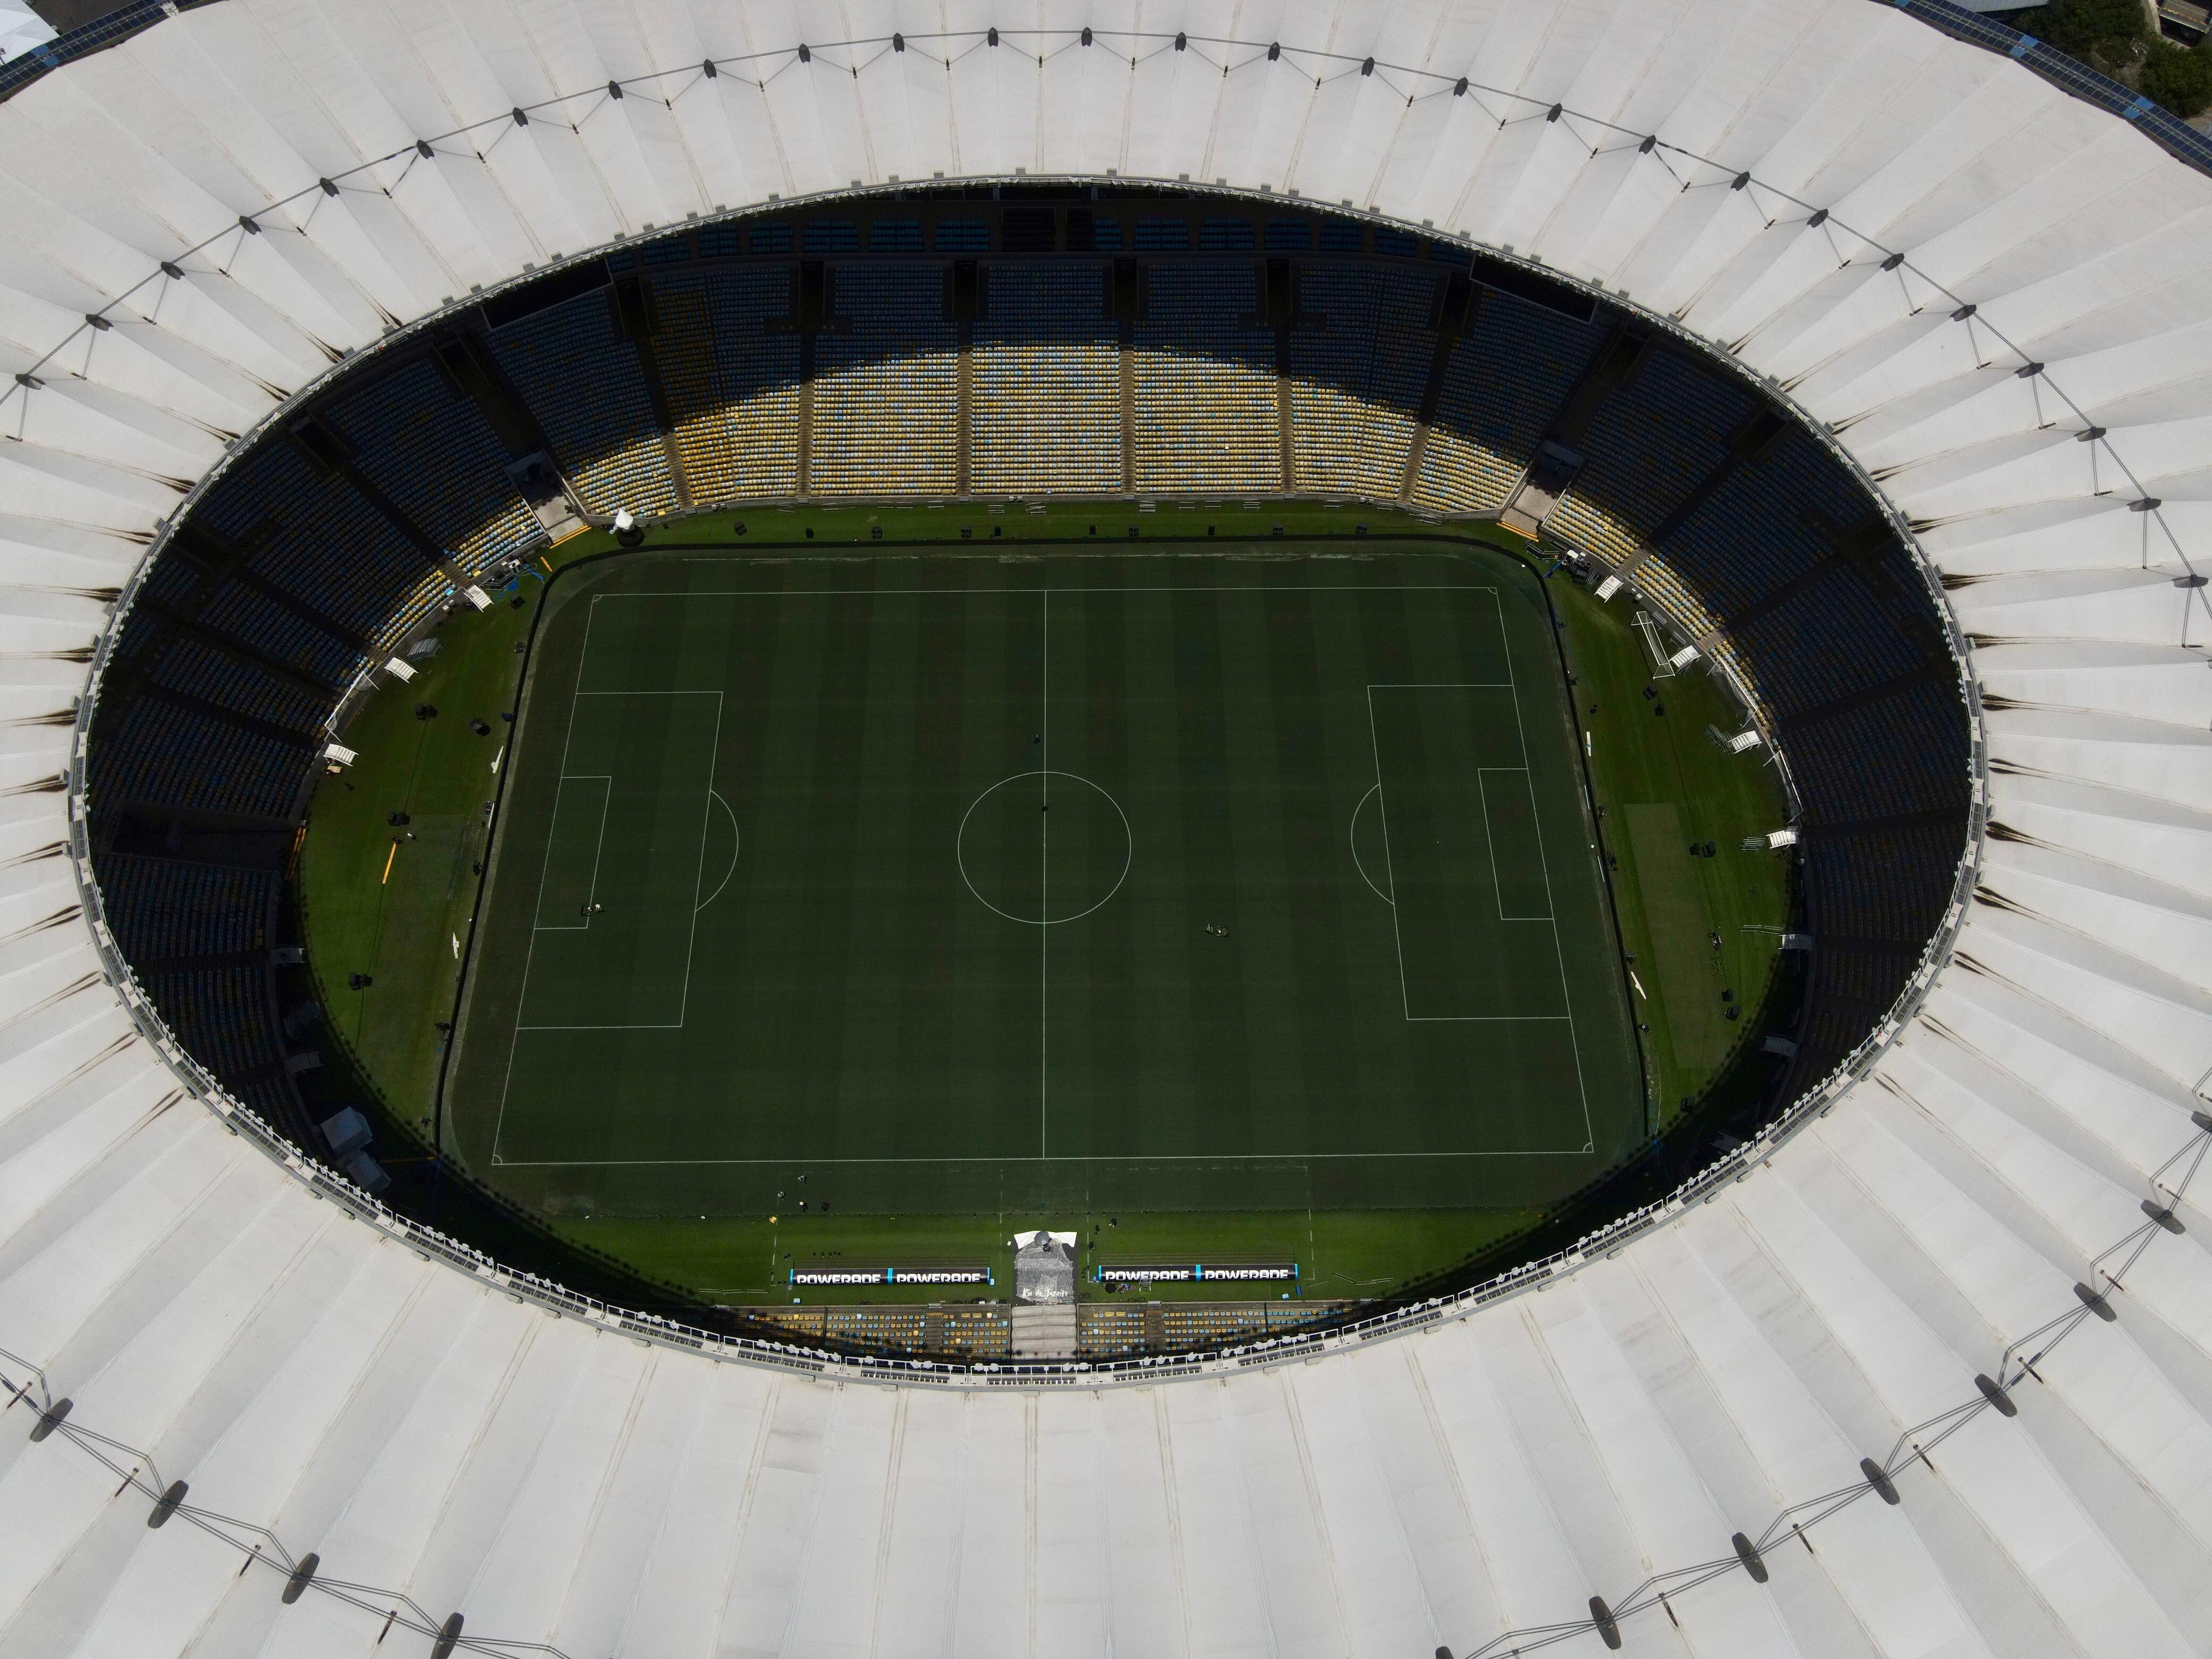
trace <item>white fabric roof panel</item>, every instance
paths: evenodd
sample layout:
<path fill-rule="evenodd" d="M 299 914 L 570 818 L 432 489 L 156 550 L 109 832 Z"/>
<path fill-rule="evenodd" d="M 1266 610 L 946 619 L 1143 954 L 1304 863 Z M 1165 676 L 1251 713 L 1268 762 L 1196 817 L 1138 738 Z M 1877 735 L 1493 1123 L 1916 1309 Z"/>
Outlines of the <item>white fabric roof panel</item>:
<path fill-rule="evenodd" d="M 1873 1073 L 1678 1218 L 1522 1296 L 1290 1364 L 1045 1390 L 898 1388 L 704 1357 L 519 1301 L 324 1199 L 179 1087 L 100 973 L 66 859 L 68 793 L 7 798 L 0 912 L 0 1371 L 23 1391 L 0 1438 L 0 1656 L 373 1654 L 390 1612 L 414 1650 L 456 1609 L 465 1639 L 597 1654 L 1464 1654 L 1510 1631 L 1555 1626 L 1591 1650 L 1589 1597 L 1607 1597 L 1637 1651 L 1813 1655 L 2212 1654 L 2212 1283 L 2193 1110 L 2212 1060 L 2211 694 L 2202 570 L 2212 363 L 2194 310 L 2212 183 L 2025 70 L 1865 0 L 1572 0 L 1287 6 L 725 5 L 694 0 L 224 0 L 46 76 L 0 107 L 0 366 L 45 382 L 0 393 L 0 685 L 17 723 L 70 709 L 113 589 L 223 447 L 354 352 L 475 289 L 684 217 L 899 179 L 1050 173 L 1261 186 L 1491 244 L 1605 286 L 1781 382 L 1877 476 L 1944 574 L 1984 693 L 1995 839 L 1956 956 Z M 29 790 L 70 764 L 69 726 L 11 725 L 0 787 Z M 284 1563 L 309 1551 L 357 1593 L 277 1598 Z M 200 1511 L 147 1528 L 155 1470 Z M 2108 1324 L 2073 1295 L 2119 1273 Z M 1865 1489 L 1861 1457 L 1893 1470 L 1897 1506 Z M 2017 1417 L 1983 1404 L 1974 1376 L 2002 1376 Z M 34 1413 L 67 1396 L 64 1429 L 32 1443 Z M 1736 1530 L 1762 1548 L 1767 1583 L 1735 1563 Z"/>

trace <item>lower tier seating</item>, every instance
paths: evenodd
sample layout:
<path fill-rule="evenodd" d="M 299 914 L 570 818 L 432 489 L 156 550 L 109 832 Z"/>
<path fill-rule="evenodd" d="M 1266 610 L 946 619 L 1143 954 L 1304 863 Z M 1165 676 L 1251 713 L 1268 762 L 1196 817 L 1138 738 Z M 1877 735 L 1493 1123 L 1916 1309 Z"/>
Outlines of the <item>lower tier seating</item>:
<path fill-rule="evenodd" d="M 842 332 L 825 332 L 817 341 L 808 487 L 822 495 L 951 494 L 957 485 L 958 457 L 957 330 L 945 317 L 943 267 L 918 264 L 842 266 L 834 270 L 833 303 Z"/>
<path fill-rule="evenodd" d="M 799 337 L 787 327 L 775 327 L 790 311 L 790 282 L 787 268 L 775 266 L 658 275 L 653 278 L 658 330 L 654 343 L 669 404 L 674 437 L 692 498 L 702 502 L 792 495 L 799 490 Z"/>
<path fill-rule="evenodd" d="M 1147 318 L 1135 325 L 1133 474 L 1139 490 L 1246 491 L 1282 488 L 1281 430 L 1272 331 L 1256 325 L 1257 280 L 1249 261 L 1214 264 L 1163 265 L 1150 272 Z"/>
<path fill-rule="evenodd" d="M 981 494 L 1115 493 L 1121 488 L 1119 352 L 1115 326 L 1104 319 L 1106 267 L 1092 263 L 994 265 L 988 272 L 988 315 L 975 325 L 972 377 L 971 488 Z"/>

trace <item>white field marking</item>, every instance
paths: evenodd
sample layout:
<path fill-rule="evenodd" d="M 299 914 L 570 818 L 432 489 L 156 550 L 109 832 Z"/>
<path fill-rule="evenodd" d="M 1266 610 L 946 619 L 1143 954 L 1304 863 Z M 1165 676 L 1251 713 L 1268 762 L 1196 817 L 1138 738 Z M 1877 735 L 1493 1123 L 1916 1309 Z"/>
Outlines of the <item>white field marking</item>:
<path fill-rule="evenodd" d="M 967 822 L 981 802 L 999 789 L 1025 780 L 1030 773 L 1014 773 L 986 787 L 970 804 L 956 834 L 956 863 L 970 895 L 994 914 L 1019 925 L 1049 927 L 1079 921 L 1102 908 L 1116 895 L 1133 865 L 1133 834 L 1124 811 L 1112 794 L 1085 776 L 1054 769 L 1043 775 L 1058 775 L 1086 785 L 1115 806 L 1125 831 L 1125 859 L 1123 869 L 1108 894 L 1084 910 L 1066 917 L 1042 919 L 1020 916 L 998 908 L 977 890 L 965 871 L 960 850 Z"/>
<path fill-rule="evenodd" d="M 1577 1149 L 1546 1149 L 1256 1154 L 1236 1153 L 1131 1155 L 978 1155 L 969 1157 L 862 1158 L 817 1158 L 802 1154 L 757 1158 L 524 1160 L 497 1160 L 501 1168 L 723 1167 L 774 1165 L 920 1164 L 1069 1163 L 1125 1163 L 1203 1162 L 1224 1164 L 1305 1164 L 1320 1162 L 1421 1158 L 1553 1158 L 1582 1156 L 1594 1150 L 1589 1143 Z"/>
<path fill-rule="evenodd" d="M 520 1016 L 524 1007 L 534 960 L 537 931 L 534 925 L 526 952 L 525 969 L 518 990 L 515 1011 L 517 1024 L 510 1034 L 509 1056 L 503 1076 L 499 1111 L 495 1116 L 490 1161 L 495 1164 L 501 1163 L 498 1148 L 503 1130 L 504 1115 L 511 1091 L 512 1073 L 520 1035 Z M 580 686 L 597 607 L 596 596 L 586 611 L 586 637 L 578 659 L 577 683 Z M 565 777 L 573 740 L 576 700 L 572 695 L 568 722 L 564 735 L 559 775 Z M 534 902 L 533 921 L 542 908 L 544 888 L 551 853 L 551 838 L 549 833 L 538 890 Z M 505 826 L 501 824 L 501 839 L 505 842 Z"/>
<path fill-rule="evenodd" d="M 696 947 L 696 915 L 705 906 L 698 898 L 702 887 L 707 822 L 711 815 L 711 800 L 719 798 L 711 783 L 719 752 L 719 733 L 723 693 L 715 691 L 709 693 L 664 692 L 636 695 L 715 695 L 718 700 L 715 736 L 709 752 L 708 799 L 703 800 L 697 869 L 695 873 L 695 901 L 690 914 L 692 919 L 687 948 L 684 984 L 679 998 L 678 1018 L 674 1022 L 589 1024 L 518 1024 L 516 1030 L 670 1030 L 684 1029 L 688 1017 L 688 995 L 693 952 Z M 597 862 L 595 858 L 593 884 L 596 890 Z M 605 811 L 603 807 L 602 844 L 603 848 Z"/>
<path fill-rule="evenodd" d="M 602 793 L 602 804 L 592 874 L 583 909 L 583 920 L 574 924 L 550 925 L 533 923 L 533 931 L 589 931 L 591 904 L 595 899 L 599 862 L 604 850 L 604 836 L 611 794 L 612 775 L 568 775 L 556 781 L 556 798 L 552 823 L 557 826 L 560 799 L 568 781 L 602 781 L 606 787 Z M 550 872 L 552 836 L 549 828 L 547 867 Z M 541 908 L 544 881 L 542 875 L 539 901 Z"/>
<path fill-rule="evenodd" d="M 1395 909 L 1395 901 L 1376 886 L 1365 871 L 1358 851 L 1356 841 L 1356 828 L 1361 811 L 1368 800 L 1379 796 L 1379 785 L 1370 787 L 1355 806 L 1348 830 L 1348 837 L 1353 861 L 1363 879 L 1377 897 Z"/>
<path fill-rule="evenodd" d="M 1014 773 L 986 787 L 964 811 L 956 838 L 956 864 L 971 896 L 996 915 L 1020 925 L 1049 927 L 1079 921 L 1102 908 L 1115 896 L 1133 867 L 1133 833 L 1124 811 L 1113 794 L 1085 776 L 1054 769 L 1047 775 L 1059 775 L 1085 784 L 1115 805 L 1124 826 L 1126 851 L 1124 866 L 1113 888 L 1094 904 L 1072 916 L 1043 920 L 1019 916 L 994 906 L 977 890 L 965 872 L 959 850 L 968 820 L 981 801 L 1003 787 L 1023 781 L 1032 774 Z"/>
<path fill-rule="evenodd" d="M 1401 983 L 1401 1005 L 1407 1023 L 1570 1023 L 1571 1045 L 1575 1050 L 1578 1082 L 1588 1133 L 1594 1146 L 1594 1132 L 1589 1132 L 1586 1087 L 1583 1083 L 1578 1041 L 1572 1027 L 1571 1002 L 1565 998 L 1564 961 L 1556 921 L 1549 917 L 1530 919 L 1551 921 L 1556 961 L 1559 969 L 1566 1013 L 1555 1016 L 1412 1016 L 1403 966 L 1401 940 L 1398 956 Z M 1382 790 L 1378 743 L 1375 733 L 1372 700 L 1373 690 L 1446 689 L 1513 689 L 1511 681 L 1498 683 L 1371 683 L 1366 687 L 1370 726 L 1370 744 L 1376 750 L 1376 782 L 1375 788 L 1384 832 L 1387 871 L 1395 894 L 1395 872 L 1390 864 L 1390 848 L 1387 818 L 1387 797 Z M 1486 769 L 1526 771 L 1527 751 L 1524 729 L 1521 728 L 1517 697 L 1515 692 L 1516 723 L 1524 763 L 1520 769 Z M 1546 878 L 1547 903 L 1553 903 L 1547 868 Z M 1398 937 L 1395 908 L 1393 903 L 1394 939 Z M 1500 607 L 1501 644 L 1506 635 Z M 1496 871 L 1493 848 L 1492 855 L 1494 882 Z M 1486 842 L 1488 837 L 1486 797 Z M 1540 851 L 1542 833 L 1539 823 Z M 1531 783 L 1532 809 L 1534 796 Z"/>
<path fill-rule="evenodd" d="M 595 595 L 592 601 L 632 599 L 730 597 L 856 597 L 936 595 L 971 598 L 998 594 L 1188 592 L 1373 592 L 1381 594 L 1430 592 L 1498 592 L 1491 584 L 1437 583 L 1382 586 L 1364 584 L 1141 585 L 1138 586 L 1061 587 L 1011 586 L 979 589 L 963 587 L 854 587 L 830 589 L 642 590 Z M 759 556 L 743 554 L 730 556 L 757 559 Z"/>
<path fill-rule="evenodd" d="M 703 799 L 698 868 L 695 875 L 695 892 L 684 987 L 679 1001 L 678 1019 L 672 1024 L 557 1025 L 522 1024 L 518 1017 L 526 1006 L 527 988 L 534 960 L 536 927 L 532 933 L 516 1008 L 518 1019 L 514 1030 L 495 1129 L 491 1162 L 495 1165 L 506 1164 L 497 1152 L 511 1090 L 513 1066 L 522 1033 L 526 1030 L 682 1030 L 688 1012 L 688 994 L 696 939 L 700 890 L 702 886 L 707 821 L 714 792 L 712 781 L 719 754 L 719 733 L 725 695 L 722 690 L 599 694 L 583 691 L 580 686 L 572 696 L 568 727 L 564 736 L 562 768 L 564 780 L 573 739 L 575 709 L 581 696 L 593 695 L 714 695 L 718 698 L 714 735 L 708 756 L 707 797 Z M 598 601 L 597 595 L 587 611 L 586 638 L 578 659 L 577 679 L 583 680 Z M 546 866 L 542 866 L 538 904 L 542 907 Z M 547 866 L 552 847 L 548 835 Z M 596 888 L 597 860 L 595 855 L 593 884 Z M 603 806 L 602 847 L 605 811 Z"/>
<path fill-rule="evenodd" d="M 1532 780 L 1530 791 L 1532 816 L 1536 826 L 1538 847 L 1547 892 L 1547 903 L 1554 919 L 1551 928 L 1564 1005 L 1568 1012 L 1571 1050 L 1575 1057 L 1578 1091 L 1585 1120 L 1586 1149 L 1595 1146 L 1595 1133 L 1590 1119 L 1585 1074 L 1580 1052 L 1578 1030 L 1574 1025 L 1571 989 L 1564 964 L 1564 953 L 1558 927 L 1556 896 L 1549 879 L 1547 850 Z M 1517 690 L 1517 676 L 1513 673 L 1510 631 L 1504 625 L 1502 601 L 1492 588 L 1493 601 L 1498 611 L 1501 646 L 1508 660 L 1509 678 L 1524 769 L 1528 763 L 1529 755 Z"/>
<path fill-rule="evenodd" d="M 637 1165 L 665 1167 L 764 1164 L 802 1161 L 817 1164 L 1025 1162 L 1084 1162 L 1253 1161 L 1252 1155 L 1169 1155 L 1153 1158 L 1136 1157 L 1093 1158 L 1041 1156 L 1036 1158 L 857 1158 L 794 1160 L 791 1158 L 639 1160 L 532 1160 L 510 1163 L 497 1157 L 496 1148 L 508 1091 L 503 1085 L 500 1116 L 495 1125 L 493 1162 L 504 1167 L 620 1167 Z M 1063 592 L 1117 594 L 1147 592 L 1489 592 L 1498 611 L 1502 647 L 1507 655 L 1509 675 L 1512 673 L 1510 632 L 1504 626 L 1502 601 L 1494 585 L 1486 584 L 1437 583 L 1380 587 L 1369 584 L 1246 584 L 1201 586 L 1161 585 L 1058 589 Z M 587 620 L 585 654 L 588 654 L 591 620 L 595 618 L 597 604 L 605 599 L 693 599 L 708 597 L 754 597 L 760 598 L 889 596 L 972 596 L 977 590 L 950 587 L 869 588 L 842 587 L 831 589 L 649 590 L 594 595 Z M 1579 1152 L 1585 1154 L 1594 1150 L 1594 1131 L 1590 1130 L 1587 1091 L 1570 1000 L 1568 1013 L 1559 1016 L 1494 1016 L 1456 1017 L 1465 1022 L 1523 1020 L 1565 1022 L 1571 1024 L 1571 1042 L 1576 1055 L 1578 1087 L 1583 1103 L 1588 1139 Z M 1284 1154 L 1282 1159 L 1306 1159 L 1422 1157 L 1468 1158 L 1496 1157 L 1553 1157 L 1578 1155 L 1563 1151 L 1452 1152 Z M 1370 686 L 1368 695 L 1371 745 L 1376 758 L 1376 785 L 1370 793 L 1376 795 L 1378 810 L 1383 812 L 1387 872 L 1395 891 L 1395 877 L 1388 869 L 1389 852 L 1387 809 L 1381 794 L 1379 746 L 1376 745 Z M 1433 683 L 1437 688 L 1463 686 L 1471 689 L 1506 689 L 1512 694 L 1526 761 L 1525 726 L 1519 707 L 1516 682 L 1510 678 L 1504 682 L 1475 683 Z M 988 589 L 994 593 L 1035 592 L 1044 596 L 1055 590 L 1047 587 Z M 1556 921 L 1553 922 L 1556 957 L 1565 992 L 1565 981 L 1563 952 L 1559 950 Z M 674 1029 L 650 1027 L 536 1027 L 528 1029 Z M 1401 947 L 1399 951 L 1402 1008 L 1406 995 Z M 670 695 L 665 693 L 579 693 L 575 695 Z M 754 556 L 736 552 L 719 557 L 738 559 Z M 1547 858 L 1544 870 L 1548 898 L 1551 893 Z M 511 1046 L 507 1082 L 510 1086 L 514 1050 Z M 531 965 L 526 958 L 524 981 L 526 991 Z M 1425 1019 L 1416 1019 L 1407 1012 L 1409 1023 L 1429 1023 Z M 690 963 L 687 955 L 686 1000 Z M 572 700 L 570 734 L 573 738 L 574 703 Z M 709 559 L 686 559 L 690 562 L 713 562 Z M 1027 919 L 1008 916 L 1009 921 L 1024 921 Z M 1541 852 L 1541 834 L 1539 823 L 1539 841 Z M 1394 939 L 1396 924 L 1394 903 Z M 719 714 L 718 710 L 717 748 L 719 744 Z M 1258 1161 L 1268 1161 L 1263 1154 Z"/>
<path fill-rule="evenodd" d="M 1049 757 L 1049 588 L 1042 593 L 1041 611 L 1040 760 L 1041 811 L 1040 817 L 1041 871 L 1040 909 L 1040 1158 L 1048 1151 L 1048 945 L 1050 931 L 1048 836 Z M 967 881 L 963 863 L 962 869 L 963 882 Z"/>
<path fill-rule="evenodd" d="M 1518 768 L 1490 767 L 1476 769 L 1479 789 L 1484 802 L 1484 825 L 1500 921 L 1540 921 L 1555 922 L 1555 918 L 1548 913 L 1540 916 L 1522 916 L 1509 915 L 1504 911 L 1502 881 L 1496 860 L 1494 836 L 1491 832 L 1487 799 L 1486 775 L 1493 772 L 1522 776 L 1530 798 L 1533 823 L 1534 815 L 1533 781 L 1525 765 Z"/>
<path fill-rule="evenodd" d="M 1395 869 L 1391 859 L 1387 820 L 1387 800 L 1382 793 L 1379 753 L 1379 741 L 1376 733 L 1372 701 L 1373 685 L 1370 684 L 1364 689 L 1370 732 L 1370 749 L 1375 763 L 1376 782 L 1373 792 L 1376 796 L 1385 841 L 1386 877 L 1389 881 L 1391 892 L 1395 895 Z M 1401 1012 L 1407 1022 L 1412 1020 L 1402 957 L 1402 946 L 1394 898 L 1391 902 L 1395 948 L 1401 976 Z"/>
<path fill-rule="evenodd" d="M 710 787 L 709 793 L 713 799 L 720 804 L 731 823 L 733 837 L 733 849 L 730 865 L 716 890 L 696 908 L 704 908 L 718 898 L 734 873 L 741 851 L 741 833 L 733 811 L 726 799 Z"/>
<path fill-rule="evenodd" d="M 690 937 L 687 945 L 684 984 L 679 1004 L 678 1027 L 682 1026 L 688 1014 L 688 999 L 697 925 L 696 917 L 702 907 L 698 896 L 702 887 L 708 823 L 714 794 L 713 781 L 719 759 L 720 729 L 725 704 L 724 692 L 716 690 L 717 708 L 714 737 L 710 742 L 707 769 L 706 789 L 702 803 L 702 818 Z"/>

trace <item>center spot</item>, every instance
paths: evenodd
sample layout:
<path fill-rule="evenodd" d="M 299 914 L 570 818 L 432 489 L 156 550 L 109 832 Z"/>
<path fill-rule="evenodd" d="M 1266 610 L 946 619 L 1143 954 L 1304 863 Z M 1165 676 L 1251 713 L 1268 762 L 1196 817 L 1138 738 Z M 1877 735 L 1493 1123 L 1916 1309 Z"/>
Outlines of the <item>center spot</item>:
<path fill-rule="evenodd" d="M 969 892 L 989 909 L 1010 921 L 1030 925 L 1056 925 L 1089 915 L 1112 898 L 1127 878 L 1133 852 L 1127 819 L 1110 793 L 1073 773 L 1045 770 L 1016 774 L 989 787 L 971 803 L 961 822 L 956 846 L 959 868 Z"/>

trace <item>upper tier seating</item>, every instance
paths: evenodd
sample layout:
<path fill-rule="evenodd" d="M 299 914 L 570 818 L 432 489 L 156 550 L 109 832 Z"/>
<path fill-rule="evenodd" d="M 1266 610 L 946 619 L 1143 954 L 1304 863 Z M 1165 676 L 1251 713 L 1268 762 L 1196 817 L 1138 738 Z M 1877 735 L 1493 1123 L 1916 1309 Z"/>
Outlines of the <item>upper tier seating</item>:
<path fill-rule="evenodd" d="M 1844 472 L 1803 433 L 1787 428 L 1762 459 L 1741 465 L 1668 536 L 1658 552 L 1685 583 L 1718 613 L 1734 614 L 1798 577 L 1832 554 L 1833 532 L 1854 526 L 1867 516 L 1869 504 Z"/>
<path fill-rule="evenodd" d="M 677 504 L 674 486 L 635 348 L 617 331 L 611 292 L 592 292 L 495 329 L 489 337 L 497 362 L 547 434 L 568 477 L 590 512 L 609 517 L 622 508 L 641 513 L 669 511 Z"/>
<path fill-rule="evenodd" d="M 958 483 L 957 330 L 945 317 L 945 270 L 940 264 L 876 264 L 836 265 L 830 273 L 832 313 L 840 328 L 824 331 L 817 340 L 809 487 L 823 495 L 951 494 Z"/>
<path fill-rule="evenodd" d="M 1437 281 L 1427 273 L 1317 264 L 1305 269 L 1297 300 L 1301 317 L 1291 337 L 1288 392 L 1292 415 L 1293 487 L 1302 491 L 1346 492 L 1392 500 L 1401 494 L 1423 387 L 1434 352 L 1434 336 L 1426 331 Z"/>
<path fill-rule="evenodd" d="M 143 695 L 128 702 L 91 751 L 90 785 L 94 799 L 109 809 L 138 802 L 163 803 L 215 813 L 275 819 L 289 817 L 309 757 L 310 749 L 239 726 L 154 696 Z"/>
<path fill-rule="evenodd" d="M 970 481 L 977 492 L 1020 494 L 1063 492 L 1112 493 L 1121 488 L 1119 356 L 1115 325 L 1104 317 L 1107 267 L 1083 261 L 1001 264 L 987 269 L 988 314 L 974 326 Z"/>
<path fill-rule="evenodd" d="M 304 601 L 353 632 L 373 635 L 430 568 L 428 558 L 342 478 L 319 471 L 290 438 L 279 434 L 264 442 L 210 493 L 204 521 L 247 551 L 246 568 L 275 588 Z"/>
<path fill-rule="evenodd" d="M 1162 264 L 1149 270 L 1147 317 L 1134 326 L 1134 482 L 1139 490 L 1188 490 L 1228 493 L 1282 488 L 1281 434 L 1271 330 L 1256 325 L 1257 280 L 1252 261 Z"/>
<path fill-rule="evenodd" d="M 225 652 L 200 639 L 171 635 L 148 651 L 143 659 L 152 684 L 313 738 L 329 711 L 330 701 L 295 683 L 277 677 L 256 662 Z M 141 623 L 136 617 L 125 641 L 127 647 Z M 140 660 L 119 650 L 120 661 Z"/>
<path fill-rule="evenodd" d="M 1494 513 L 1503 507 L 1534 454 L 1538 445 L 1603 336 L 1603 329 L 1501 292 L 1485 289 L 1470 327 L 1452 349 L 1413 497 L 1419 504 L 1450 512 Z"/>
<path fill-rule="evenodd" d="M 1729 440 L 1754 410 L 1752 393 L 1732 377 L 1708 370 L 1678 351 L 1655 343 L 1649 346 L 1627 380 L 1602 399 L 1579 444 L 1588 459 L 1547 521 L 1547 527 L 1572 544 L 1619 563 L 1646 544 L 1675 507 L 1727 458 Z"/>
<path fill-rule="evenodd" d="M 111 854 L 101 856 L 98 866 L 105 917 L 119 948 L 138 967 L 170 966 L 185 959 L 266 951 L 270 907 L 278 885 L 276 873 L 171 859 Z"/>
<path fill-rule="evenodd" d="M 698 503 L 795 495 L 798 489 L 799 352 L 797 334 L 772 325 L 789 317 L 791 282 L 787 266 L 774 265 L 656 274 L 653 279 L 658 329 L 655 346 L 677 444 L 693 500 Z"/>
<path fill-rule="evenodd" d="M 415 522 L 466 575 L 476 576 L 502 558 L 518 556 L 541 534 L 536 518 L 505 475 L 506 453 L 473 404 L 447 382 L 428 360 L 416 358 L 333 402 L 325 412 L 330 423 L 349 443 L 352 459 L 377 486 L 404 507 Z"/>

